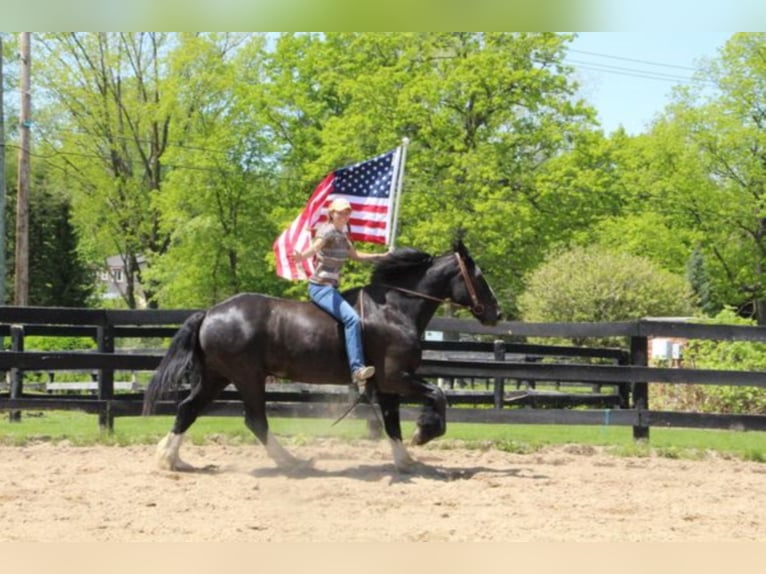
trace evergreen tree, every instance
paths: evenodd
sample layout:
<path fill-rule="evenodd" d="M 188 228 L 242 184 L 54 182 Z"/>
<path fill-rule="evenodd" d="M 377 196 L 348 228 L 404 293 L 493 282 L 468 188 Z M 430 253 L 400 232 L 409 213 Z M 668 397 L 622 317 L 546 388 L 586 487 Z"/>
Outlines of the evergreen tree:
<path fill-rule="evenodd" d="M 687 277 L 692 288 L 697 298 L 700 307 L 707 316 L 714 316 L 723 309 L 714 299 L 709 278 L 704 263 L 704 257 L 700 249 L 695 249 L 690 257 L 687 270 Z"/>
<path fill-rule="evenodd" d="M 33 194 L 30 201 L 30 266 L 29 275 L 30 279 L 29 298 L 30 305 L 47 306 L 80 307 L 88 306 L 89 300 L 94 291 L 95 279 L 93 272 L 81 262 L 77 252 L 77 237 L 70 220 L 71 207 L 68 200 L 47 192 Z"/>

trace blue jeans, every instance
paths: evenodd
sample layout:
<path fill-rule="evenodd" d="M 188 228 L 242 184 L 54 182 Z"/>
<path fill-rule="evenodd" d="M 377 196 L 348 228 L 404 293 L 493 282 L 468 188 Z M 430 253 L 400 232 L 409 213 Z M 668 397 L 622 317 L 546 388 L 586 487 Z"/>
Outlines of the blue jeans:
<path fill-rule="evenodd" d="M 340 294 L 332 285 L 323 285 L 310 282 L 308 288 L 310 299 L 318 306 L 344 325 L 345 329 L 345 339 L 349 364 L 352 376 L 355 370 L 365 365 L 362 344 L 361 321 L 355 310 Z"/>

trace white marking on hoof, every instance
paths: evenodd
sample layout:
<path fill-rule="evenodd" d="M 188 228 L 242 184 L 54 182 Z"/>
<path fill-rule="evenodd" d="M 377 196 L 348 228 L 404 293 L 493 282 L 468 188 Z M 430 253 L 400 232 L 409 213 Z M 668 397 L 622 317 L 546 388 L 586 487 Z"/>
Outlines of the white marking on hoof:
<path fill-rule="evenodd" d="M 417 462 L 410 456 L 406 448 L 401 440 L 389 439 L 392 451 L 395 466 L 398 472 L 410 472 Z"/>
<path fill-rule="evenodd" d="M 156 460 L 159 468 L 163 470 L 182 471 L 194 470 L 193 466 L 181 460 L 179 454 L 180 447 L 184 436 L 183 434 L 177 434 L 170 432 L 158 443 L 156 451 Z"/>

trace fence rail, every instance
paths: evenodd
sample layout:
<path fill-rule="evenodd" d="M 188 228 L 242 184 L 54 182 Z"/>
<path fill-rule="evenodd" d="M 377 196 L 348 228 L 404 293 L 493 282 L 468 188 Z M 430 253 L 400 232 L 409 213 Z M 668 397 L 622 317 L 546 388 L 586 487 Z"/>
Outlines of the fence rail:
<path fill-rule="evenodd" d="M 449 420 L 466 422 L 619 425 L 632 426 L 635 438 L 648 438 L 650 426 L 766 430 L 766 415 L 723 415 L 653 411 L 649 409 L 649 386 L 654 383 L 720 385 L 766 387 L 766 372 L 649 367 L 647 344 L 651 337 L 753 341 L 766 341 L 766 328 L 726 325 L 707 325 L 676 321 L 645 320 L 613 323 L 540 323 L 504 322 L 492 327 L 458 319 L 434 318 L 427 330 L 446 333 L 445 341 L 423 340 L 424 359 L 418 372 L 420 376 L 447 380 L 464 379 L 485 381 L 483 389 L 448 389 Z M 124 338 L 169 338 L 194 310 L 141 311 L 24 307 L 0 307 L 0 337 L 10 337 L 10 350 L 0 352 L 0 371 L 7 372 L 8 392 L 0 392 L 0 409 L 14 412 L 26 409 L 77 409 L 99 414 L 99 424 L 111 429 L 115 417 L 140 414 L 142 398 L 141 392 L 115 392 L 115 371 L 153 371 L 162 359 L 161 353 L 116 351 L 115 341 Z M 321 386 L 300 387 L 287 385 L 267 390 L 270 413 L 294 416 L 334 416 L 348 401 L 342 394 L 326 392 Z M 35 394 L 24 390 L 24 372 L 95 371 L 96 395 Z M 91 337 L 98 347 L 91 351 L 24 351 L 25 339 L 30 336 L 54 337 Z M 625 341 L 624 348 L 590 348 L 578 346 L 529 344 L 527 337 L 565 339 L 618 337 Z M 242 414 L 236 393 L 226 392 L 206 412 L 224 414 Z M 553 382 L 557 385 L 590 385 L 595 392 L 536 392 L 536 383 Z M 174 402 L 161 401 L 158 413 L 174 413 Z M 417 408 L 407 405 L 402 412 L 403 418 L 417 418 Z M 361 406 L 352 416 L 369 417 L 369 407 Z M 600 392 L 603 385 L 615 389 L 610 395 Z M 506 390 L 506 383 L 516 382 L 516 390 Z"/>

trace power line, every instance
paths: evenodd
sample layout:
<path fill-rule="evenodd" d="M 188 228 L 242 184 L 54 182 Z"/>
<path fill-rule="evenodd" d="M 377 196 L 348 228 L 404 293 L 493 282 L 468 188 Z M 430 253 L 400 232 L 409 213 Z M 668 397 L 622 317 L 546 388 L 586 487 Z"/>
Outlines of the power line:
<path fill-rule="evenodd" d="M 696 72 L 697 68 L 673 64 L 669 64 L 625 57 L 617 56 L 581 50 L 571 49 L 568 52 L 595 56 L 609 59 L 625 61 L 660 67 L 672 68 Z"/>
<path fill-rule="evenodd" d="M 696 78 L 688 76 L 682 76 L 653 71 L 622 67 L 569 59 L 569 62 L 576 65 L 580 69 L 614 74 L 655 80 L 693 84 L 703 84 L 714 85 L 713 81 L 702 78 Z"/>
<path fill-rule="evenodd" d="M 566 60 L 580 69 L 619 75 L 662 81 L 690 84 L 699 84 L 716 85 L 712 80 L 674 73 L 667 72 L 662 69 L 687 71 L 696 73 L 700 70 L 693 67 L 652 61 L 641 59 L 631 58 L 581 50 L 572 49 L 568 52 L 623 62 L 629 62 L 661 69 L 652 69 L 637 67 L 631 67 L 601 62 L 596 60 L 585 60 L 569 58 Z"/>
<path fill-rule="evenodd" d="M 30 151 L 28 156 L 42 161 L 52 167 L 63 170 L 66 169 L 53 160 L 63 157 L 76 157 L 99 160 L 107 162 L 109 158 L 105 156 L 90 152 L 58 151 L 52 154 L 45 154 Z M 170 163 L 165 163 L 163 166 L 169 169 L 180 169 L 207 172 L 217 174 L 226 174 L 237 175 L 243 173 L 230 168 L 222 167 L 193 165 Z M 313 182 L 293 177 L 280 175 L 266 174 L 260 174 L 251 172 L 247 174 L 254 179 L 268 179 L 278 181 L 296 182 L 296 184 L 308 186 Z M 6 148 L 20 149 L 20 146 L 13 144 L 6 144 Z"/>

